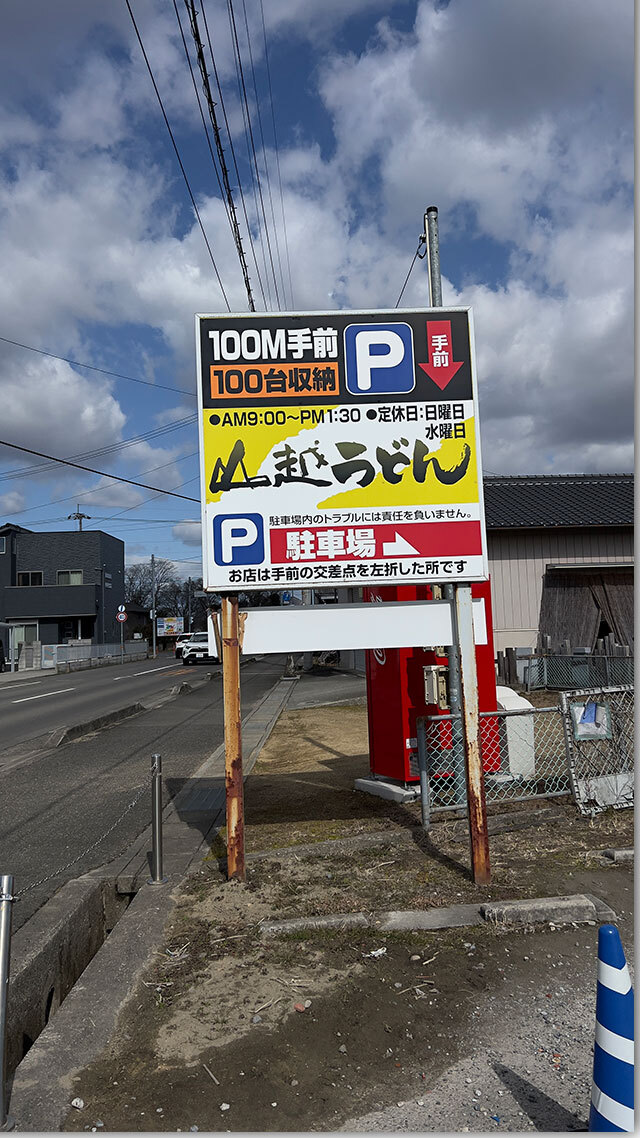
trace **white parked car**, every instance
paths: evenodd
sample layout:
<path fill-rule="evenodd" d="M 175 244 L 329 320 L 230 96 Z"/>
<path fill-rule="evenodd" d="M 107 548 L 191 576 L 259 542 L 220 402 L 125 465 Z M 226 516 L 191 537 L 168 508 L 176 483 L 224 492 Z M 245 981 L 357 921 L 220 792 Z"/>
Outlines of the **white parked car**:
<path fill-rule="evenodd" d="M 178 636 L 175 645 L 175 657 L 179 658 L 182 656 L 185 645 L 188 644 L 195 633 L 183 633 Z"/>
<path fill-rule="evenodd" d="M 182 653 L 182 661 L 184 665 L 199 663 L 220 663 L 219 659 L 217 655 L 209 655 L 208 638 L 207 632 L 192 633 L 192 635 L 188 642 L 184 647 Z"/>

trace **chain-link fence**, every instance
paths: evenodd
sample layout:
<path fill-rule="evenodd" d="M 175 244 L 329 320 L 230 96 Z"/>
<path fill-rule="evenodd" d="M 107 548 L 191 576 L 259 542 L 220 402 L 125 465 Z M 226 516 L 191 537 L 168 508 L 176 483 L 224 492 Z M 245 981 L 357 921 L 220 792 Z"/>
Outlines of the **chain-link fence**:
<path fill-rule="evenodd" d="M 567 794 L 571 790 L 568 771 L 561 708 L 552 707 L 480 713 L 479 725 L 486 798 L 487 802 L 514 802 L 539 797 L 548 797 Z M 461 716 L 441 715 L 424 718 L 431 812 L 464 807 L 466 800 L 465 758 Z"/>
<path fill-rule="evenodd" d="M 592 815 L 608 807 L 620 808 L 633 805 L 634 777 L 634 692 L 631 686 L 611 686 L 598 689 L 590 688 L 561 694 L 561 704 L 571 789 L 581 813 Z"/>
<path fill-rule="evenodd" d="M 543 689 L 560 691 L 564 690 L 594 688 L 634 684 L 634 658 L 630 656 L 620 656 L 593 654 L 586 655 L 533 655 L 522 658 L 519 662 L 523 668 L 523 682 L 528 691 Z"/>

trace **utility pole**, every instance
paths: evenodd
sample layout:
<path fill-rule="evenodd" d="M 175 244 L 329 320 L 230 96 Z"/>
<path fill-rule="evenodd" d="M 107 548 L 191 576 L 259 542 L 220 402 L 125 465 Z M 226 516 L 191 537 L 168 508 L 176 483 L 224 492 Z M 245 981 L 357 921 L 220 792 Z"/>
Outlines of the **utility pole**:
<path fill-rule="evenodd" d="M 491 882 L 486 807 L 479 728 L 479 713 L 471 586 L 445 583 L 444 596 L 450 603 L 453 631 L 453 643 L 448 649 L 449 673 L 449 698 L 452 717 L 452 738 L 454 758 L 454 784 L 456 791 L 456 802 L 464 801 L 464 784 L 458 756 L 464 755 L 473 880 L 477 885 Z M 438 208 L 429 205 L 424 216 L 427 257 L 430 307 L 442 307 L 442 299 L 438 220 Z"/>
<path fill-rule="evenodd" d="M 77 508 L 75 512 L 67 516 L 67 520 L 78 520 L 78 528 L 79 532 L 82 532 L 82 519 L 91 520 L 91 516 L 85 514 L 81 512 L 79 504 L 77 504 Z"/>
<path fill-rule="evenodd" d="M 188 579 L 188 626 L 187 631 L 191 632 L 192 628 L 191 607 L 191 590 L 192 580 L 190 576 Z"/>
<path fill-rule="evenodd" d="M 152 633 L 152 653 L 153 659 L 156 659 L 157 652 L 156 651 L 156 589 L 155 566 L 155 559 L 154 554 L 151 555 L 152 599 L 151 603 Z"/>

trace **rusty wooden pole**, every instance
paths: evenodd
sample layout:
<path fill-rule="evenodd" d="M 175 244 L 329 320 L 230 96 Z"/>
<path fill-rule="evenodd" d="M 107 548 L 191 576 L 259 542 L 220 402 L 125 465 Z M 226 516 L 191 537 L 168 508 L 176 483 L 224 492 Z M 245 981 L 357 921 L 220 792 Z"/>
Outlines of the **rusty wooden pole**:
<path fill-rule="evenodd" d="M 476 656 L 473 629 L 473 615 L 471 586 L 457 585 L 455 589 L 455 620 L 460 657 L 461 687 L 461 705 L 465 753 L 465 763 L 472 872 L 474 883 L 485 885 L 490 883 L 491 877 L 486 806 L 480 737 Z"/>
<path fill-rule="evenodd" d="M 240 653 L 238 607 L 238 596 L 223 596 L 222 601 L 222 651 L 223 673 L 225 752 L 226 823 L 227 831 L 227 877 L 245 881 L 244 818 L 240 687 Z"/>

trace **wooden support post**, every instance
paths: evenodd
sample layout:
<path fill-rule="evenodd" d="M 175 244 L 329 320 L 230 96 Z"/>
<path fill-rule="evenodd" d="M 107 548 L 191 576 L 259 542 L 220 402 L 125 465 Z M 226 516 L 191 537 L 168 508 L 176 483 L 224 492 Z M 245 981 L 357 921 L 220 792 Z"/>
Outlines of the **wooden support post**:
<path fill-rule="evenodd" d="M 224 711 L 227 850 L 227 877 L 245 881 L 244 818 L 240 687 L 240 653 L 238 607 L 238 596 L 223 596 L 222 601 L 222 644 Z"/>
<path fill-rule="evenodd" d="M 455 596 L 455 618 L 460 657 L 463 732 L 465 749 L 465 762 L 472 871 L 474 883 L 484 885 L 491 882 L 487 818 L 480 738 L 476 656 L 473 629 L 472 595 L 470 586 L 457 585 L 454 590 Z"/>

